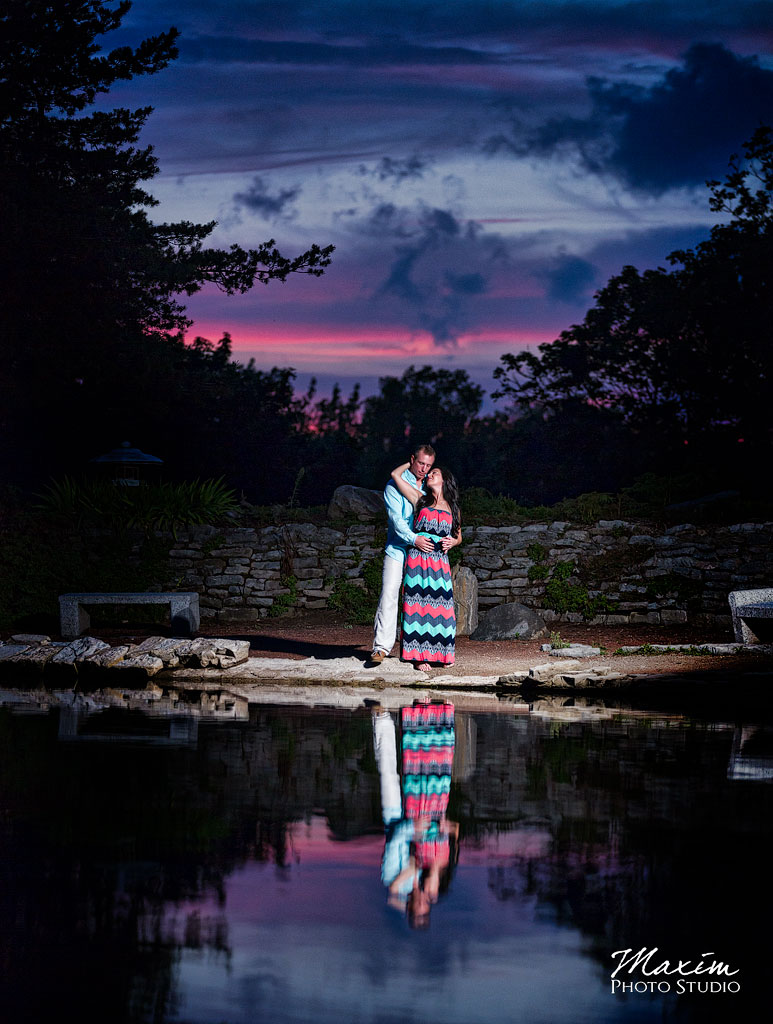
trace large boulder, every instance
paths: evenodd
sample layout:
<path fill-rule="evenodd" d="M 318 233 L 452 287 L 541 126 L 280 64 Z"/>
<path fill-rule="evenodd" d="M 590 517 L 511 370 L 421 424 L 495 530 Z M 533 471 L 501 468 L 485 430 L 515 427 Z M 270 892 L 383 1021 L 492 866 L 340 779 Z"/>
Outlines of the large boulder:
<path fill-rule="evenodd" d="M 501 640 L 541 638 L 549 634 L 545 621 L 533 610 L 519 603 L 506 603 L 493 608 L 483 615 L 477 628 L 471 635 L 472 640 Z"/>
<path fill-rule="evenodd" d="M 334 492 L 328 507 L 328 516 L 332 519 L 348 518 L 354 517 L 360 521 L 365 522 L 384 520 L 386 516 L 383 492 L 350 485 L 343 485 L 336 488 Z"/>
<path fill-rule="evenodd" d="M 478 581 L 471 569 L 463 566 L 457 566 L 452 570 L 454 599 L 456 619 L 456 634 L 460 636 L 467 636 L 473 633 L 478 625 Z"/>

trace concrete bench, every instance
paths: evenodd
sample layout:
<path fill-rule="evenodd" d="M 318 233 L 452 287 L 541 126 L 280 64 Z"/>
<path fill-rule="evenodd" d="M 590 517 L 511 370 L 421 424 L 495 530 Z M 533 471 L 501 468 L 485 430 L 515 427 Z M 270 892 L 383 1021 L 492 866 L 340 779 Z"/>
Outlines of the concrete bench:
<path fill-rule="evenodd" d="M 132 604 L 151 605 L 169 605 L 172 633 L 181 636 L 190 636 L 199 629 L 200 621 L 199 594 L 195 592 L 172 592 L 162 593 L 145 592 L 141 593 L 72 593 L 59 596 L 61 632 L 63 639 L 72 639 L 80 635 L 90 627 L 90 618 L 85 606 L 106 605 L 128 605 Z"/>
<path fill-rule="evenodd" d="M 773 587 L 753 590 L 736 591 L 729 593 L 729 599 L 735 640 L 740 643 L 753 644 L 763 642 L 757 633 L 764 633 L 766 642 L 770 637 L 773 615 Z"/>

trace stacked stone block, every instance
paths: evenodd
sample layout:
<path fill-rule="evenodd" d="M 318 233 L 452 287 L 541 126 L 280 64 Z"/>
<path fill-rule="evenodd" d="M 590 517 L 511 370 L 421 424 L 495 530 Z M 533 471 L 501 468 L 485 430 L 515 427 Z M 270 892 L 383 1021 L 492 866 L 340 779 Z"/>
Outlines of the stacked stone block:
<path fill-rule="evenodd" d="M 545 579 L 529 578 L 535 545 L 540 545 L 548 573 L 559 562 L 572 562 L 581 569 L 569 581 L 586 587 L 590 597 L 602 595 L 616 607 L 592 621 L 605 624 L 690 624 L 729 627 L 728 593 L 734 589 L 767 586 L 773 581 L 773 523 L 748 523 L 725 526 L 676 525 L 663 530 L 651 524 L 604 520 L 585 526 L 561 521 L 520 526 L 463 528 L 462 561 L 477 577 L 480 611 L 513 600 L 536 609 L 549 622 L 582 621 L 580 612 L 555 612 L 546 606 Z M 359 523 L 340 530 L 300 523 L 254 529 L 197 527 L 180 535 L 170 553 L 178 588 L 199 591 L 202 618 L 223 622 L 247 622 L 266 616 L 271 608 L 325 608 L 337 578 L 363 587 L 362 571 L 368 560 L 382 557 L 384 527 Z"/>
<path fill-rule="evenodd" d="M 202 618 L 230 623 L 253 620 L 266 616 L 271 608 L 325 608 L 337 578 L 350 579 L 356 585 L 363 585 L 362 571 L 366 562 L 381 553 L 375 545 L 376 526 L 357 525 L 343 531 L 306 524 L 289 524 L 253 529 L 195 527 L 182 534 L 170 552 L 170 560 L 179 572 L 175 581 L 180 588 L 199 591 Z"/>

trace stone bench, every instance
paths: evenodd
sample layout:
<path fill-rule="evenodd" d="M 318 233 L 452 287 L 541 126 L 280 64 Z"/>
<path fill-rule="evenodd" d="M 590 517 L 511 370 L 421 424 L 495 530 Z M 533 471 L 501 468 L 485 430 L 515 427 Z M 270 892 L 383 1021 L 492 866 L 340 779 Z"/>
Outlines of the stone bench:
<path fill-rule="evenodd" d="M 769 636 L 773 625 L 769 620 L 773 619 L 773 588 L 736 591 L 729 593 L 729 599 L 735 640 L 740 643 L 749 644 L 756 644 L 762 642 L 760 637 L 754 627 L 759 630 L 760 624 L 764 623 L 763 631 L 767 640 Z"/>
<path fill-rule="evenodd" d="M 195 592 L 168 592 L 164 593 L 145 592 L 141 593 L 72 593 L 59 596 L 61 633 L 63 639 L 72 639 L 80 635 L 90 627 L 90 618 L 85 606 L 106 605 L 128 605 L 132 604 L 151 605 L 169 605 L 172 632 L 176 635 L 189 637 L 199 629 L 200 621 L 199 594 Z"/>

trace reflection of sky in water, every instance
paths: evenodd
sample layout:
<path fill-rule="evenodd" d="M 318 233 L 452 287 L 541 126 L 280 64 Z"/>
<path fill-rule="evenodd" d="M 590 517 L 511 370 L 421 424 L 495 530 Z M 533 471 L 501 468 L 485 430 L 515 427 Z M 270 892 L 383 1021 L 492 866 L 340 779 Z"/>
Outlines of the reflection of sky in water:
<path fill-rule="evenodd" d="M 275 1020 L 306 1022 L 375 1020 L 498 1023 L 508 1020 L 571 1022 L 638 1018 L 638 1013 L 650 1011 L 656 1020 L 661 1010 L 645 999 L 632 1017 L 631 1006 L 614 998 L 601 968 L 582 954 L 584 940 L 575 929 L 559 928 L 529 900 L 498 900 L 490 888 L 487 850 L 477 849 L 471 865 L 459 864 L 449 894 L 433 909 L 431 929 L 412 933 L 399 915 L 387 907 L 378 872 L 384 840 L 379 836 L 344 844 L 328 841 L 325 821 L 317 817 L 308 825 L 295 826 L 292 846 L 296 860 L 288 869 L 250 863 L 227 879 L 225 908 L 231 956 L 199 950 L 183 951 L 178 982 L 181 996 L 178 1019 L 193 1022 Z M 202 916 L 224 912 L 213 905 L 198 907 Z M 492 837 L 492 860 L 496 860 L 497 837 Z"/>
<path fill-rule="evenodd" d="M 57 1020 L 62 1006 L 81 1006 L 81 1024 L 223 1024 L 365 1022 L 372 1024 L 540 1024 L 678 1021 L 687 1024 L 751 1019 L 750 1007 L 769 970 L 750 923 L 766 905 L 773 826 L 773 789 L 768 782 L 772 732 L 766 721 L 708 721 L 677 715 L 571 708 L 520 715 L 457 714 L 449 818 L 460 822 L 459 861 L 425 931 L 410 929 L 405 914 L 389 906 L 381 874 L 385 841 L 370 714 L 252 706 L 249 721 L 201 724 L 195 743 L 136 746 L 130 737 L 151 723 L 103 714 L 62 734 L 55 719 L 0 713 L 0 1020 Z M 709 949 L 742 970 L 743 995 L 674 1002 L 674 995 L 611 994 L 612 951 L 657 946 L 665 956 L 691 958 Z"/>

